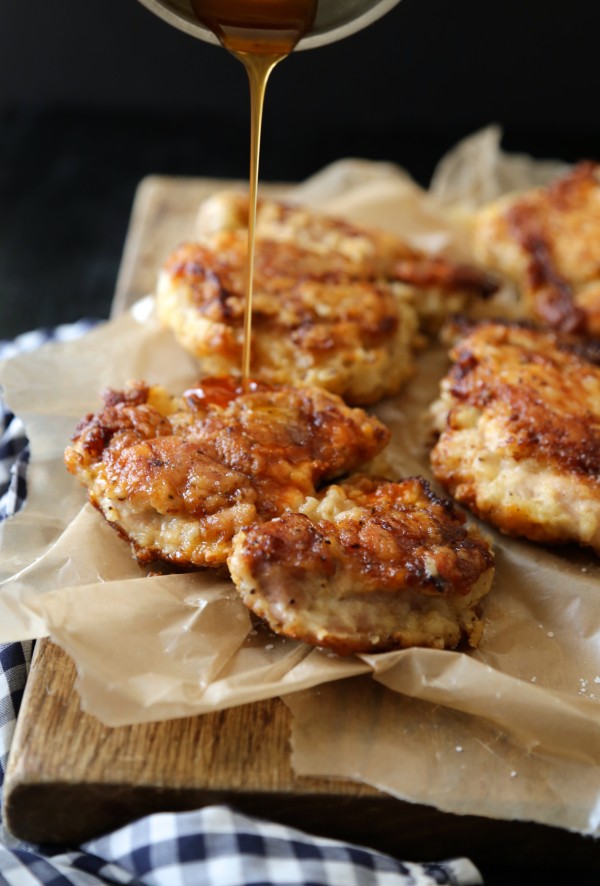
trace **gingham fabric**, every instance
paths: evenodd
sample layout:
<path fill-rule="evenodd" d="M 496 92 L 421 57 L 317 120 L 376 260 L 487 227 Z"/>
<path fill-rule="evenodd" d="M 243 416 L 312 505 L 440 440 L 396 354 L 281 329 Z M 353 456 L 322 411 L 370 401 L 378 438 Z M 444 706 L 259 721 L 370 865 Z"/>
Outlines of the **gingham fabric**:
<path fill-rule="evenodd" d="M 477 870 L 467 858 L 431 863 L 407 863 L 369 849 L 309 835 L 288 827 L 244 816 L 226 806 L 213 806 L 190 812 L 153 814 L 67 852 L 38 847 L 13 840 L 0 826 L 0 886 L 94 886 L 98 884 L 147 884 L 151 886 L 435 886 L 475 886 L 484 882 Z M 0 645 L 0 800 L 10 745 L 30 665 L 33 642 Z M 26 496 L 27 441 L 20 421 L 5 408 L 0 398 L 0 519 L 10 518 L 21 506 Z M 48 340 L 73 339 L 89 329 L 93 321 L 27 334 L 12 342 L 0 342 L 0 358 L 38 347 Z"/>
<path fill-rule="evenodd" d="M 0 519 L 4 519 L 19 510 L 25 498 L 25 480 L 26 468 L 29 456 L 27 442 L 21 421 L 10 412 L 0 400 Z M 7 359 L 20 353 L 31 351 L 50 341 L 64 341 L 73 340 L 80 337 L 94 325 L 96 321 L 88 319 L 82 319 L 76 323 L 63 325 L 50 329 L 41 329 L 22 334 L 12 341 L 0 340 L 0 359 Z"/>

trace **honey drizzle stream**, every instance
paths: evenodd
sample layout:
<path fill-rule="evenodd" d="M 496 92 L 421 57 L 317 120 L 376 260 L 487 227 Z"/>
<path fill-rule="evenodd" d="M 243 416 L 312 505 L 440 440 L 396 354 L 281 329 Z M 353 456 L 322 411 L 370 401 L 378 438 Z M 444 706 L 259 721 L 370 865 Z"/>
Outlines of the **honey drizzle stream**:
<path fill-rule="evenodd" d="M 252 314 L 255 246 L 255 238 L 259 173 L 259 162 L 263 108 L 266 86 L 270 73 L 278 62 L 288 54 L 258 54 L 236 51 L 231 53 L 244 64 L 249 78 L 251 113 L 249 196 L 248 240 L 244 311 L 244 322 L 242 364 L 242 390 L 247 391 L 250 378 Z"/>
<path fill-rule="evenodd" d="M 260 143 L 265 90 L 269 76 L 275 65 L 289 54 L 300 40 L 311 28 L 316 14 L 317 0 L 190 0 L 195 16 L 216 35 L 223 46 L 244 65 L 248 76 L 250 89 L 251 117 L 248 243 L 245 295 L 242 364 L 242 390 L 247 391 L 250 382 L 252 314 L 257 203 Z"/>

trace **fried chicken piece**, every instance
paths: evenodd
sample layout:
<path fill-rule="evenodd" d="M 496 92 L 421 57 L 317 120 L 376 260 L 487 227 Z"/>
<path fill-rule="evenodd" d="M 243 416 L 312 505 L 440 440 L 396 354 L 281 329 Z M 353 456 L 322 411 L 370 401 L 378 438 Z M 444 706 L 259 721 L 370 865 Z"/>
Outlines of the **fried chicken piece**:
<path fill-rule="evenodd" d="M 429 255 L 410 246 L 395 235 L 382 229 L 359 226 L 341 218 L 317 212 L 305 206 L 274 200 L 261 199 L 257 205 L 256 235 L 258 239 L 300 247 L 310 253 L 324 257 L 332 271 L 344 273 L 353 278 L 402 282 L 417 290 L 415 301 L 419 312 L 435 314 L 434 303 L 441 318 L 464 308 L 468 296 L 487 297 L 496 291 L 497 283 L 488 273 L 474 266 L 454 262 L 438 255 Z M 199 210 L 196 228 L 200 239 L 224 231 L 247 230 L 249 218 L 249 206 L 247 194 L 224 190 L 205 200 Z"/>
<path fill-rule="evenodd" d="M 415 477 L 397 483 L 357 476 L 308 501 L 300 513 L 289 513 L 237 534 L 227 565 L 245 604 L 276 632 L 315 645 L 327 647 L 339 654 L 374 652 L 416 646 L 451 649 L 467 638 L 471 646 L 477 646 L 483 629 L 477 612 L 478 604 L 491 587 L 494 560 L 489 544 L 475 529 L 466 525 L 464 515 L 449 501 L 436 496 L 423 478 Z"/>
<path fill-rule="evenodd" d="M 252 355 L 254 376 L 276 384 L 315 383 L 344 397 L 348 402 L 365 405 L 396 393 L 413 371 L 413 351 L 422 342 L 417 327 L 437 328 L 441 320 L 492 293 L 496 286 L 482 270 L 418 252 L 388 232 L 358 227 L 345 221 L 277 201 L 261 200 L 258 206 L 255 253 Z M 247 257 L 248 198 L 243 194 L 225 191 L 208 199 L 201 208 L 197 242 L 185 244 L 168 257 L 158 276 L 156 295 L 157 316 L 174 334 L 178 341 L 201 361 L 202 371 L 210 374 L 237 373 L 241 364 Z"/>
<path fill-rule="evenodd" d="M 340 218 L 326 215 L 300 205 L 275 200 L 259 199 L 257 204 L 256 239 L 295 246 L 312 254 L 327 258 L 335 272 L 344 272 L 354 277 L 370 279 L 389 276 L 389 269 L 397 262 L 417 258 L 417 253 L 396 236 L 384 230 L 360 227 Z M 249 220 L 249 203 L 247 194 L 231 191 L 222 191 L 208 198 L 201 206 L 197 217 L 196 232 L 201 239 L 226 231 L 247 231 Z"/>
<path fill-rule="evenodd" d="M 571 336 L 510 324 L 483 322 L 464 335 L 454 346 L 450 354 L 454 363 L 441 385 L 441 394 L 433 407 L 434 422 L 440 436 L 431 453 L 431 464 L 436 477 L 459 502 L 506 534 L 549 543 L 572 542 L 591 547 L 600 553 L 600 368 L 585 357 L 585 350 L 578 347 Z"/>
<path fill-rule="evenodd" d="M 344 264 L 293 245 L 263 239 L 256 244 L 252 325 L 251 374 L 272 384 L 314 384 L 344 397 L 349 403 L 367 404 L 396 393 L 413 371 L 413 355 L 417 325 L 415 310 L 405 288 L 346 276 L 338 267 Z M 212 374 L 234 374 L 240 371 L 242 358 L 247 250 L 246 233 L 239 231 L 215 235 L 210 243 L 183 245 L 169 257 L 159 277 L 155 304 L 160 321 L 171 328 L 182 345 L 199 358 L 203 371 Z"/>
<path fill-rule="evenodd" d="M 208 379 L 179 397 L 171 397 L 163 388 L 135 382 L 122 392 L 108 391 L 104 396 L 104 408 L 81 423 L 65 453 L 65 465 L 88 489 L 89 500 L 124 538 L 129 539 L 136 557 L 144 563 L 158 558 L 182 566 L 217 566 L 225 562 L 235 533 L 240 529 L 298 507 L 325 482 L 356 468 L 379 452 L 389 440 L 389 430 L 360 409 L 350 409 L 336 396 L 317 388 L 272 388 L 254 382 L 247 392 L 240 392 L 238 379 Z"/>
<path fill-rule="evenodd" d="M 474 249 L 477 260 L 487 267 L 503 274 L 516 284 L 522 295 L 522 316 L 536 321 L 551 329 L 600 336 L 600 165 L 585 161 L 577 165 L 566 175 L 546 187 L 506 196 L 481 210 L 474 222 Z"/>

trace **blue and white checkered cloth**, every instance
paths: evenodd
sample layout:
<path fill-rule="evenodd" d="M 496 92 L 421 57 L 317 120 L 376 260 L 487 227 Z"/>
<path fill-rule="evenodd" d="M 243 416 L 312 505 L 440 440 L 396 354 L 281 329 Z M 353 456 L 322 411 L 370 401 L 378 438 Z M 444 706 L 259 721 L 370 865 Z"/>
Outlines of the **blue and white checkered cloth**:
<path fill-rule="evenodd" d="M 438 883 L 450 886 L 474 886 L 483 882 L 477 869 L 466 859 L 427 863 L 407 863 L 365 848 L 306 834 L 292 828 L 242 815 L 225 806 L 210 806 L 191 812 L 153 814 L 67 852 L 23 844 L 0 832 L 0 886 L 95 886 L 99 884 L 148 884 L 152 886 L 433 886 Z M 0 645 L 0 802 L 9 749 L 30 665 L 33 642 Z M 22 423 L 5 408 L 0 398 L 0 520 L 11 516 L 22 506 L 26 495 L 27 441 Z M 0 358 L 36 348 L 47 341 L 73 339 L 85 333 L 94 322 L 86 321 L 26 334 L 11 342 L 0 342 Z"/>

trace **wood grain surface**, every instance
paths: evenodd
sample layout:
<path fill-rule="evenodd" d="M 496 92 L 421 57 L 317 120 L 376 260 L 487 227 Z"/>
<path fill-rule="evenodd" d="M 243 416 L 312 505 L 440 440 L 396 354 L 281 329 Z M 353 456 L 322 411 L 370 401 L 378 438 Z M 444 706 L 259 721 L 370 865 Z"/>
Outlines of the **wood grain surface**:
<path fill-rule="evenodd" d="M 201 716 L 111 729 L 81 710 L 74 685 L 76 669 L 66 654 L 47 639 L 38 643 L 10 757 L 5 790 L 5 822 L 11 834 L 33 842 L 75 845 L 152 812 L 192 809 L 215 803 L 228 803 L 243 812 L 320 834 L 367 845 L 409 860 L 435 860 L 465 854 L 483 869 L 504 859 L 510 846 L 510 862 L 526 868 L 598 872 L 600 861 L 597 843 L 573 834 L 538 825 L 445 814 L 427 806 L 404 803 L 364 785 L 340 780 L 300 777 L 291 768 L 289 754 L 290 713 L 282 700 L 274 699 Z"/>
<path fill-rule="evenodd" d="M 600 869 L 599 844 L 575 834 L 535 824 L 450 815 L 429 807 L 406 803 L 358 783 L 296 776 L 290 764 L 289 742 L 291 715 L 283 701 L 276 699 L 196 717 L 128 727 L 109 728 L 81 710 L 75 686 L 75 667 L 66 654 L 47 639 L 38 642 L 11 752 L 5 785 L 5 822 L 12 835 L 32 842 L 76 844 L 150 812 L 189 809 L 213 803 L 229 803 L 242 811 L 324 835 L 365 844 L 413 861 L 466 855 L 482 867 L 500 859 L 540 870 L 549 868 L 596 872 Z M 240 183 L 151 177 L 141 184 L 135 203 L 114 302 L 115 315 L 152 289 L 157 269 L 168 251 L 192 230 L 199 201 L 216 188 Z M 268 189 L 281 194 L 284 185 Z"/>

